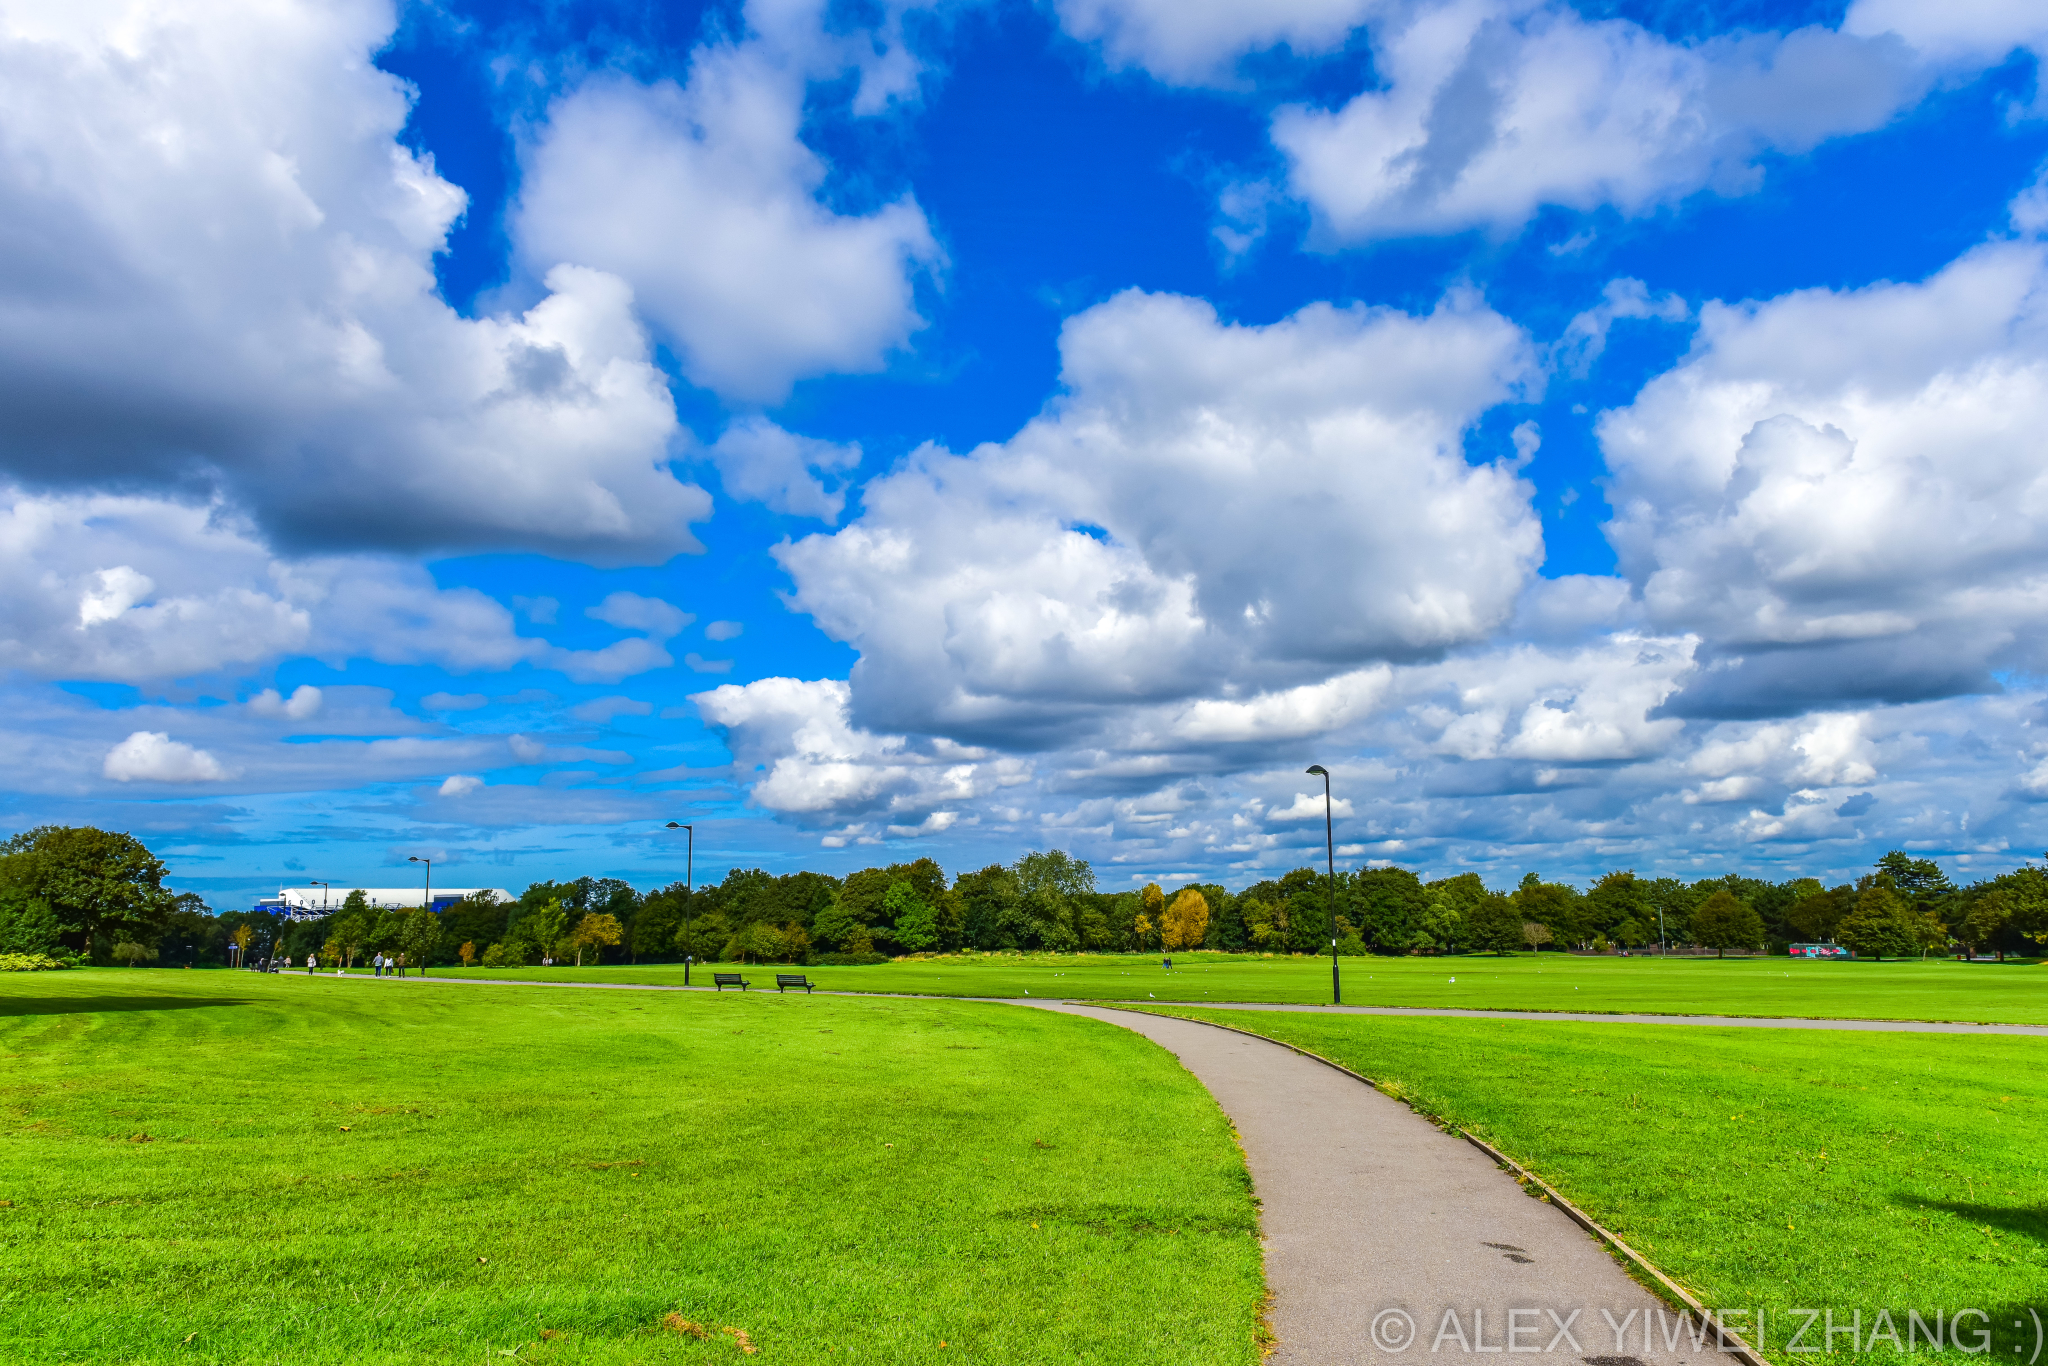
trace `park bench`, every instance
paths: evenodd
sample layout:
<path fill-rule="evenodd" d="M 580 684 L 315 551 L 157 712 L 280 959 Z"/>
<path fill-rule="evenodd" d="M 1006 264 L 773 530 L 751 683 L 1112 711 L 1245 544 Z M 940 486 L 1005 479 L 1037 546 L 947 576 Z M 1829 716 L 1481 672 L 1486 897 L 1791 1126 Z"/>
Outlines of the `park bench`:
<path fill-rule="evenodd" d="M 809 983 L 806 975 L 796 974 L 783 974 L 777 973 L 776 982 L 779 994 L 789 988 L 803 988 L 808 995 L 813 989 L 813 984 Z"/>
<path fill-rule="evenodd" d="M 741 974 L 729 973 L 714 973 L 715 988 L 721 992 L 726 986 L 736 986 L 745 991 L 750 984 Z"/>

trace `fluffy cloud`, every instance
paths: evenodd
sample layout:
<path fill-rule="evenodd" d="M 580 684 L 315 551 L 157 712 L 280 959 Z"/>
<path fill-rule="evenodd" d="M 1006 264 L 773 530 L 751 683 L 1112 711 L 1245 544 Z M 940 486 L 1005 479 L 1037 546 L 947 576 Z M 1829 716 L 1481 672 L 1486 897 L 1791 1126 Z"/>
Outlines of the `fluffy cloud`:
<path fill-rule="evenodd" d="M 610 681 L 674 663 L 656 640 L 635 636 L 595 651 L 570 650 L 518 634 L 510 611 L 476 589 L 440 589 L 422 566 L 376 555 L 278 558 L 255 528 L 222 505 L 113 494 L 37 495 L 6 488 L 0 533 L 0 665 L 40 677 L 141 683 L 251 671 L 292 655 L 307 655 L 339 665 L 354 657 L 399 664 L 435 664 L 454 671 L 503 670 L 525 662 L 562 671 L 579 681 Z M 690 620 L 667 603 L 626 594 L 607 599 L 606 621 L 668 637 Z M 275 703 L 279 709 L 318 707 L 316 688 Z"/>
<path fill-rule="evenodd" d="M 1336 242 L 1481 228 L 1516 229 L 1545 204 L 1585 210 L 1608 204 L 1634 215 L 1706 188 L 1741 192 L 1758 180 L 1757 155 L 1766 150 L 1802 152 L 1831 137 L 1878 128 L 1919 96 L 1935 74 L 1896 35 L 1807 28 L 1787 34 L 1738 33 L 1692 44 L 1673 43 L 1627 20 L 1587 21 L 1570 8 L 1520 0 L 1387 6 L 1371 25 L 1375 67 L 1385 83 L 1332 110 L 1296 105 L 1275 114 L 1271 138 L 1288 160 L 1288 189 L 1312 208 L 1321 231 Z"/>
<path fill-rule="evenodd" d="M 807 374 L 875 370 L 923 324 L 914 300 L 917 275 L 938 266 L 942 256 L 922 212 L 908 195 L 864 213 L 837 213 L 820 199 L 828 166 L 799 136 L 810 79 L 839 73 L 856 58 L 853 50 L 824 36 L 819 6 L 758 4 L 748 6 L 749 37 L 698 48 L 685 82 L 639 83 L 604 74 L 555 101 L 524 156 L 524 182 L 513 230 L 522 256 L 538 273 L 562 261 L 594 266 L 631 282 L 641 311 L 676 345 L 689 378 L 729 398 L 773 402 Z"/>
<path fill-rule="evenodd" d="M 1056 0 L 1055 7 L 1063 29 L 1075 38 L 1100 45 L 1105 61 L 1113 68 L 1141 67 L 1163 80 L 1179 84 L 1228 83 L 1237 60 L 1246 53 L 1284 45 L 1297 54 L 1321 53 L 1337 47 L 1375 6 L 1371 0 L 1275 0 L 1254 6 L 1226 0 Z"/>
<path fill-rule="evenodd" d="M 622 629 L 641 631 L 654 638 L 665 640 L 679 633 L 695 620 L 694 614 L 684 612 L 664 600 L 622 591 L 609 594 L 598 604 L 586 610 L 586 616 Z"/>
<path fill-rule="evenodd" d="M 841 681 L 769 678 L 745 685 L 728 685 L 691 697 L 705 719 L 725 736 L 738 772 L 751 784 L 753 803 L 777 813 L 815 824 L 843 824 L 863 817 L 901 826 L 921 826 L 937 813 L 1028 779 L 1029 764 L 942 740 L 918 741 L 861 730 L 848 720 L 849 686 Z"/>
<path fill-rule="evenodd" d="M 860 520 L 777 551 L 796 583 L 794 603 L 863 655 L 854 673 L 856 718 L 880 731 L 946 734 L 967 743 L 1088 734 L 1114 709 L 1203 697 L 1224 701 L 1317 682 L 1376 659 L 1421 658 L 1484 636 L 1504 621 L 1541 553 L 1539 528 L 1511 464 L 1468 464 L 1462 435 L 1476 414 L 1534 381 L 1534 354 L 1524 334 L 1472 297 L 1454 294 L 1430 315 L 1316 305 L 1266 327 L 1225 324 L 1201 301 L 1129 292 L 1070 320 L 1062 333 L 1064 394 L 1012 440 L 962 457 L 925 449 L 903 471 L 867 486 Z"/>
<path fill-rule="evenodd" d="M 1617 513 L 1609 534 L 1650 621 L 1661 629 L 1699 633 L 1711 664 L 1672 705 L 1691 715 L 1779 715 L 1855 700 L 1896 700 L 1993 689 L 1992 670 L 2043 668 L 2042 627 L 2048 624 L 2048 471 L 2042 433 L 2048 431 L 2048 247 L 2008 241 L 1978 248 L 1925 282 L 1799 292 L 1760 304 L 1707 306 L 1692 356 L 1599 423 Z"/>
<path fill-rule="evenodd" d="M 136 731 L 108 752 L 103 763 L 103 772 L 107 778 L 124 783 L 139 781 L 174 784 L 221 781 L 236 776 L 208 752 L 171 739 L 167 733 Z"/>
<path fill-rule="evenodd" d="M 842 475 L 855 469 L 862 458 L 859 443 L 836 444 L 791 433 L 765 418 L 754 417 L 734 422 L 705 453 L 716 464 L 728 495 L 759 502 L 782 514 L 815 518 L 830 524 L 836 522 L 845 502 L 845 490 L 837 484 L 829 489 L 821 476 Z"/>
<path fill-rule="evenodd" d="M 466 199 L 397 139 L 409 113 L 405 85 L 371 64 L 395 25 L 390 5 L 369 0 L 228 10 L 196 0 L 98 3 L 10 8 L 0 22 L 0 296 L 0 405 L 10 414 L 5 464 L 36 483 L 210 488 L 252 513 L 279 543 L 308 547 L 527 547 L 607 562 L 660 560 L 697 546 L 686 525 L 709 515 L 707 495 L 671 476 L 665 463 L 680 429 L 623 282 L 576 264 L 548 273 L 546 296 L 522 316 L 463 319 L 438 298 L 431 261 Z M 289 631 L 289 621 L 252 622 L 252 634 Z M 135 588 L 111 581 L 101 590 L 116 597 Z"/>
<path fill-rule="evenodd" d="M 275 689 L 266 689 L 244 704 L 252 715 L 275 719 L 298 721 L 309 719 L 320 712 L 324 698 L 322 689 L 309 685 L 300 685 L 287 699 Z"/>
<path fill-rule="evenodd" d="M 2048 54 L 2048 14 L 2030 0 L 1973 0 L 1972 4 L 1922 5 L 1909 0 L 1854 0 L 1841 25 L 1845 32 L 1869 35 L 1896 34 L 1932 58 L 1962 63 L 1995 63 L 2023 46 L 2038 54 Z"/>

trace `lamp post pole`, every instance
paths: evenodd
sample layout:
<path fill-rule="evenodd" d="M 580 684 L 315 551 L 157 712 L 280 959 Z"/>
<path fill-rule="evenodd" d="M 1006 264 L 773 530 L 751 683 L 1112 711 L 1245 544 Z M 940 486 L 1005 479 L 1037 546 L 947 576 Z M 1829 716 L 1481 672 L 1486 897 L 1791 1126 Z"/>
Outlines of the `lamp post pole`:
<path fill-rule="evenodd" d="M 331 889 L 331 884 L 320 880 L 309 880 L 309 885 L 319 885 L 323 887 L 323 916 L 329 913 L 329 893 Z"/>
<path fill-rule="evenodd" d="M 1338 957 L 1338 916 L 1334 861 L 1333 813 L 1329 772 L 1321 764 L 1311 766 L 1305 771 L 1311 775 L 1324 776 L 1326 791 L 1326 847 L 1330 884 L 1330 917 L 1328 927 L 1331 945 L 1333 1004 L 1341 1004 L 1341 982 Z"/>
<path fill-rule="evenodd" d="M 686 885 L 687 893 L 684 915 L 688 915 L 688 901 L 694 898 L 694 832 L 693 825 L 670 821 L 665 828 L 672 830 L 680 828 L 686 832 Z M 685 986 L 690 985 L 690 973 L 692 954 L 685 952 Z"/>
<path fill-rule="evenodd" d="M 424 864 L 425 880 L 425 889 L 422 913 L 432 915 L 431 896 L 431 869 L 432 859 L 412 855 L 409 861 L 418 862 Z M 401 964 L 401 973 L 403 968 Z"/>

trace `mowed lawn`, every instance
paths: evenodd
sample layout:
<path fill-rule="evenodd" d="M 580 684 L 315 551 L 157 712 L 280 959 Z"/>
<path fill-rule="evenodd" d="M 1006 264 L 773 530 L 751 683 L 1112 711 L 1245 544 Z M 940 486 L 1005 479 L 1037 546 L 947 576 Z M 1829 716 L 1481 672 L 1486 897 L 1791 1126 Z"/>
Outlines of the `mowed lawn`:
<path fill-rule="evenodd" d="M 1255 1363 L 1262 1283 L 1254 1204 L 1241 1156 L 1217 1106 L 1167 1053 L 1124 1031 L 1069 1017 L 963 1002 L 444 987 L 210 971 L 82 971 L 0 976 L 0 1341 L 6 1361 L 364 1363 L 505 1360 L 588 1363 L 743 1360 L 743 1342 L 764 1362 L 1157 1362 L 1164 1342 L 1178 1363 Z"/>
<path fill-rule="evenodd" d="M 2032 962 L 1962 963 L 1947 958 L 1898 962 L 1828 962 L 1782 958 L 1619 958 L 1527 953 L 1503 957 L 1399 958 L 1362 957 L 1341 959 L 1345 1004 L 1387 1006 L 2048 1023 L 2048 968 Z M 802 971 L 824 989 L 883 993 L 1128 1000 L 1327 1003 L 1330 999 L 1329 959 L 1198 953 L 1173 955 L 1175 970 L 1165 971 L 1158 956 L 974 954 L 848 968 L 717 965 L 716 970 L 744 972 L 757 989 L 772 989 L 777 971 Z M 434 969 L 434 974 L 504 979 L 681 984 L 680 965 L 588 968 Z M 692 983 L 709 984 L 711 967 L 693 969 Z"/>
<path fill-rule="evenodd" d="M 1232 1024 L 1338 1061 L 1431 1114 L 1477 1134 L 1542 1177 L 1715 1308 L 1765 1310 L 1767 1355 L 1777 1362 L 1798 1322 L 1791 1308 L 1832 1309 L 1841 1328 L 1859 1312 L 1866 1336 L 1887 1308 L 1904 1336 L 1908 1311 L 1984 1309 L 1989 1321 L 1966 1320 L 1965 1343 L 1979 1326 L 1999 1331 L 1989 1360 L 2029 1360 L 2037 1345 L 2029 1308 L 2048 1314 L 2048 1039 L 1604 1024 L 1306 1015 L 1168 1008 L 1168 1013 Z M 1845 1333 L 1834 1356 L 1851 1358 Z"/>

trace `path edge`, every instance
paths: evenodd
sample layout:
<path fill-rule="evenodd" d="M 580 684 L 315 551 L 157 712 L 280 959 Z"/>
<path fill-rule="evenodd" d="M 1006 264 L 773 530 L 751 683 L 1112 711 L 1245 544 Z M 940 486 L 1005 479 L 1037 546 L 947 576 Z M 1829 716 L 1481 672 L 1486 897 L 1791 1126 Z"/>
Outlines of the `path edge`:
<path fill-rule="evenodd" d="M 1749 1366 L 1773 1366 L 1764 1356 L 1707 1310 L 1698 1299 L 1622 1239 L 1590 1217 L 1547 1182 L 1461 1126 L 1455 1132 L 1503 1168 L 1514 1173 L 1518 1181 L 1541 1188 L 1545 1200 L 1561 1209 L 1567 1216 L 1650 1277 L 1694 1315 L 1715 1332 L 1718 1349 Z M 1109 1009 L 1125 1010 L 1130 1013 L 1179 1019 L 1239 1034 L 1274 1044 L 1325 1065 L 1392 1098 L 1396 1098 L 1370 1078 L 1331 1059 L 1291 1043 L 1239 1027 L 1138 1006 L 1108 1005 Z M 1103 1006 L 1100 1002 L 1075 1001 L 1070 1004 Z"/>

